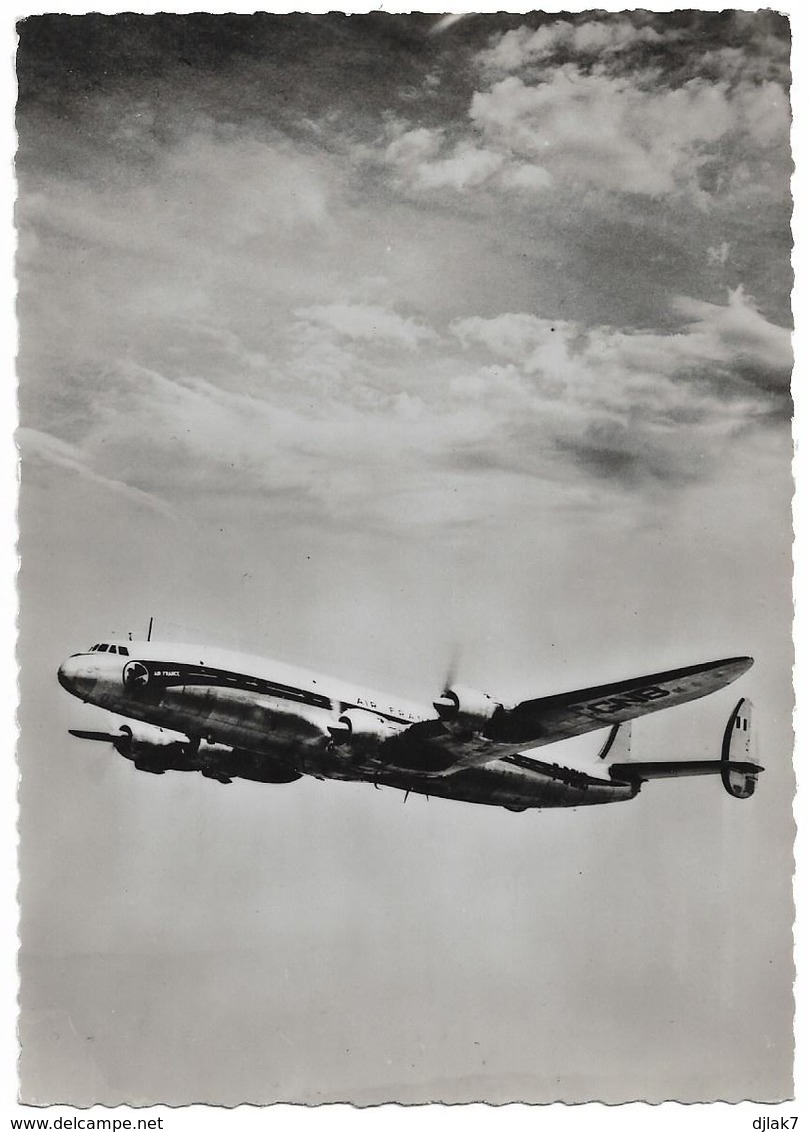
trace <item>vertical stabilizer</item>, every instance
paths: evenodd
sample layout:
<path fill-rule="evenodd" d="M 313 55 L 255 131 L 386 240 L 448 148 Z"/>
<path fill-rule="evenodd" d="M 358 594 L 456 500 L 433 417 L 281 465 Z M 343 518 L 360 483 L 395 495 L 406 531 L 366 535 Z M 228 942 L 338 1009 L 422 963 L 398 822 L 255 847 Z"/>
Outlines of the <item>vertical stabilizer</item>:
<path fill-rule="evenodd" d="M 611 728 L 608 736 L 598 756 L 601 761 L 609 755 L 611 761 L 622 761 L 630 756 L 631 750 L 631 721 L 623 724 L 614 724 Z"/>
<path fill-rule="evenodd" d="M 721 752 L 721 760 L 723 764 L 747 762 L 751 759 L 752 737 L 752 702 L 744 697 L 737 704 L 730 716 L 724 733 Z M 754 791 L 757 779 L 756 774 L 737 769 L 732 769 L 729 765 L 722 768 L 721 774 L 723 786 L 730 795 L 737 798 L 748 798 Z"/>

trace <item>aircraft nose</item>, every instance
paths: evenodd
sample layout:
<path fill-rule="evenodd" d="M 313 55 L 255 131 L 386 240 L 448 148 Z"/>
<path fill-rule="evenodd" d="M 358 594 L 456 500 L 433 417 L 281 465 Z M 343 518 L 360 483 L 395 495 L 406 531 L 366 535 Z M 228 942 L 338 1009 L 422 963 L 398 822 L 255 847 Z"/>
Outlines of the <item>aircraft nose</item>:
<path fill-rule="evenodd" d="M 81 657 L 70 657 L 60 665 L 57 674 L 60 685 L 70 693 L 76 696 L 85 696 L 90 689 L 92 681 L 87 674 L 82 672 Z"/>
<path fill-rule="evenodd" d="M 71 660 L 66 660 L 59 666 L 57 675 L 60 685 L 69 692 L 73 693 L 73 680 L 75 673 L 75 666 Z"/>
<path fill-rule="evenodd" d="M 68 674 L 69 662 L 65 661 L 59 666 L 57 675 L 60 685 L 68 691 L 71 691 L 70 678 Z"/>

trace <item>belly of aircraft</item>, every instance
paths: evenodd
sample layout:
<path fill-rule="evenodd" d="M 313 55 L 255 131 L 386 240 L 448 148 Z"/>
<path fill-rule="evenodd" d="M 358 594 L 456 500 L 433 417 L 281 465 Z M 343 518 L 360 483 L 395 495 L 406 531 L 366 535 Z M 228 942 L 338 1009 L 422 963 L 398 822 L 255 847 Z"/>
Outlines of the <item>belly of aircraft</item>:
<path fill-rule="evenodd" d="M 323 710 L 297 705 L 291 712 L 288 705 L 236 689 L 185 686 L 163 689 L 158 697 L 146 698 L 120 693 L 102 705 L 113 711 L 163 727 L 273 757 L 288 756 L 302 773 L 324 778 L 367 782 L 431 796 L 516 809 L 567 807 L 608 803 L 632 798 L 637 791 L 633 786 L 596 778 L 562 767 L 543 764 L 516 754 L 437 775 L 388 765 L 381 759 L 357 759 L 347 750 L 331 747 Z"/>
<path fill-rule="evenodd" d="M 569 807 L 600 804 L 628 800 L 638 792 L 635 788 L 626 784 L 590 778 L 586 781 L 564 781 L 561 776 L 565 773 L 563 768 L 536 771 L 510 765 L 505 761 L 497 760 L 486 764 L 465 768 L 440 776 L 384 768 L 372 772 L 343 768 L 327 776 L 349 780 L 362 779 L 376 784 L 431 796 L 516 809 Z"/>

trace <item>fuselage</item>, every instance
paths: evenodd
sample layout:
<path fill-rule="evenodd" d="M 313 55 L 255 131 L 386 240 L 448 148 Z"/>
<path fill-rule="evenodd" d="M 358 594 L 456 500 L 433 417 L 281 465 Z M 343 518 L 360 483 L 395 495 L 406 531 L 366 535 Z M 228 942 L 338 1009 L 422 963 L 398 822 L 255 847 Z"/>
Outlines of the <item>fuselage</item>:
<path fill-rule="evenodd" d="M 232 775 L 271 781 L 274 766 L 317 777 L 371 782 L 425 794 L 520 809 L 553 806 L 572 806 L 624 800 L 637 794 L 636 786 L 527 757 L 522 748 L 499 745 L 495 752 L 482 736 L 464 733 L 465 748 L 476 752 L 471 765 L 442 765 L 429 736 L 421 740 L 419 724 L 444 730 L 432 705 L 413 702 L 363 688 L 301 668 L 253 656 L 205 646 L 155 642 L 130 642 L 94 645 L 91 650 L 70 656 L 59 669 L 59 683 L 75 697 L 130 720 L 176 733 L 178 742 L 164 769 L 202 770 L 200 750 L 232 752 L 218 755 L 221 780 Z"/>

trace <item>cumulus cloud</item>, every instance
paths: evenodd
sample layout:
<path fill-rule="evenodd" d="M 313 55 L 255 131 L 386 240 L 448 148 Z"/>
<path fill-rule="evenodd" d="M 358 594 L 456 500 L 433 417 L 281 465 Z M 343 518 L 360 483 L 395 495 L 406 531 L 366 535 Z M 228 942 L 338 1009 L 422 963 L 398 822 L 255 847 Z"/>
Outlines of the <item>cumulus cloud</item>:
<path fill-rule="evenodd" d="M 489 90 L 474 94 L 469 117 L 487 145 L 526 162 L 536 163 L 545 175 L 558 182 L 604 187 L 630 193 L 657 195 L 695 187 L 700 170 L 722 139 L 741 131 L 758 144 L 769 143 L 786 117 L 786 106 L 780 88 L 754 92 L 748 88 L 733 92 L 724 87 L 695 80 L 676 90 L 665 89 L 645 90 L 623 77 L 613 77 L 599 71 L 584 74 L 571 64 L 557 69 L 549 80 L 530 86 L 514 75 L 497 83 Z"/>
<path fill-rule="evenodd" d="M 459 143 L 449 157 L 431 162 L 421 163 L 418 168 L 418 174 L 421 185 L 426 188 L 434 188 L 447 185 L 459 190 L 484 184 L 497 174 L 503 165 L 505 158 L 503 154 L 467 143 Z"/>
<path fill-rule="evenodd" d="M 645 13 L 602 13 L 598 19 L 582 17 L 558 20 L 535 27 L 525 25 L 497 34 L 477 56 L 477 63 L 490 78 L 519 72 L 535 81 L 549 65 L 562 65 L 572 62 L 588 70 L 594 62 L 614 74 L 632 75 L 641 85 L 662 81 L 674 88 L 698 76 L 710 81 L 753 82 L 775 81 L 786 87 L 789 82 L 789 42 L 783 18 L 771 12 L 738 12 L 674 22 Z"/>
<path fill-rule="evenodd" d="M 386 156 L 389 161 L 395 165 L 405 167 L 418 166 L 422 163 L 436 157 L 441 150 L 444 143 L 444 132 L 440 129 L 417 128 L 400 132 L 387 147 Z"/>
<path fill-rule="evenodd" d="M 662 34 L 650 26 L 636 27 L 625 15 L 612 18 L 578 23 L 562 20 L 534 29 L 524 26 L 507 31 L 497 38 L 493 44 L 479 54 L 478 61 L 484 68 L 493 71 L 516 71 L 533 62 L 546 59 L 560 49 L 577 54 L 611 54 L 625 50 L 628 46 L 643 43 L 660 43 L 663 39 Z"/>
<path fill-rule="evenodd" d="M 501 315 L 491 319 L 475 317 L 458 320 L 450 327 L 464 347 L 476 342 L 485 346 L 495 355 L 519 366 L 522 372 L 529 375 L 540 374 L 548 380 L 562 381 L 571 374 L 571 347 L 580 332 L 574 324 L 562 321 L 554 321 L 523 313 Z"/>
<path fill-rule="evenodd" d="M 677 333 L 627 332 L 608 327 L 582 328 L 525 314 L 458 320 L 451 329 L 466 348 L 481 347 L 506 364 L 511 401 L 524 425 L 533 418 L 537 436 L 550 437 L 560 450 L 575 456 L 587 470 L 607 480 L 616 479 L 637 484 L 649 479 L 682 483 L 709 474 L 724 445 L 760 418 L 788 413 L 791 351 L 789 330 L 769 323 L 739 290 L 722 306 L 680 298 L 674 308 L 687 321 Z M 480 381 L 463 386 L 469 396 L 497 397 L 504 385 Z"/>
<path fill-rule="evenodd" d="M 444 130 L 419 128 L 400 133 L 387 147 L 384 160 L 398 171 L 403 181 L 423 190 L 451 187 L 459 191 L 480 186 L 492 180 L 505 164 L 505 154 L 477 145 L 471 138 L 450 146 Z"/>
<path fill-rule="evenodd" d="M 450 146 L 441 131 L 417 129 L 401 134 L 387 148 L 386 159 L 416 191 L 448 186 L 460 191 L 492 186 L 507 190 L 543 191 L 554 185 L 580 191 L 590 187 L 654 196 L 683 192 L 702 193 L 709 187 L 733 189 L 729 178 L 703 176 L 713 163 L 729 168 L 728 148 L 737 147 L 736 161 L 755 159 L 761 152 L 786 142 L 790 112 L 784 91 L 775 83 L 736 86 L 694 79 L 677 88 L 641 86 L 628 77 L 610 75 L 602 68 L 583 73 L 574 63 L 557 67 L 549 78 L 530 84 L 513 74 L 474 94 L 469 110 L 470 136 Z"/>
<path fill-rule="evenodd" d="M 758 22 L 738 24 L 731 43 L 699 38 L 691 26 L 663 25 L 619 15 L 593 20 L 558 20 L 534 28 L 523 26 L 500 34 L 476 59 L 484 80 L 470 101 L 465 136 L 451 138 L 440 128 L 399 128 L 399 134 L 387 148 L 386 160 L 415 191 L 450 187 L 467 193 L 483 187 L 530 194 L 542 193 L 553 186 L 582 194 L 592 188 L 657 197 L 685 193 L 698 197 L 703 207 L 710 196 L 734 193 L 737 182 L 755 180 L 773 192 L 776 178 L 783 175 L 790 117 L 783 72 L 784 42 Z"/>
<path fill-rule="evenodd" d="M 787 389 L 792 362 L 791 336 L 788 329 L 769 322 L 740 288 L 729 294 L 727 305 L 713 304 L 683 296 L 673 299 L 673 308 L 685 324 L 676 332 L 627 331 L 598 326 L 585 330 L 572 323 L 544 319 L 528 314 L 507 314 L 491 319 L 472 318 L 456 322 L 451 329 L 465 346 L 474 341 L 485 345 L 491 353 L 519 366 L 527 374 L 571 365 L 603 374 L 612 373 L 623 383 L 637 374 L 673 376 L 694 366 L 706 368 L 720 365 L 727 370 L 752 363 L 767 368 L 778 377 L 782 391 Z"/>

